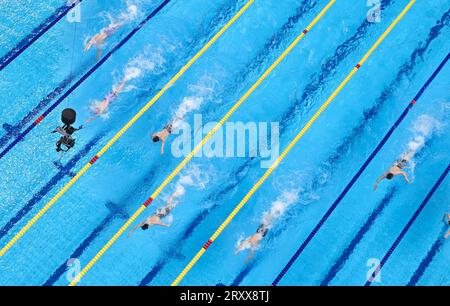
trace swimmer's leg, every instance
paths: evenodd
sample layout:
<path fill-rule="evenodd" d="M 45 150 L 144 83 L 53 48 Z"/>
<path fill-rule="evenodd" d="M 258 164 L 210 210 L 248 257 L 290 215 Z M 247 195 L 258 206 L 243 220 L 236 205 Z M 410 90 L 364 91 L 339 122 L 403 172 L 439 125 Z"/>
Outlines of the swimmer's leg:
<path fill-rule="evenodd" d="M 92 47 L 95 42 L 96 38 L 95 37 L 95 35 L 86 45 L 84 49 L 84 53 L 85 52 L 89 51 L 91 47 Z"/>
<path fill-rule="evenodd" d="M 253 258 L 255 254 L 255 250 L 252 248 L 250 251 L 249 255 L 247 257 L 245 262 L 246 264 L 253 259 Z"/>

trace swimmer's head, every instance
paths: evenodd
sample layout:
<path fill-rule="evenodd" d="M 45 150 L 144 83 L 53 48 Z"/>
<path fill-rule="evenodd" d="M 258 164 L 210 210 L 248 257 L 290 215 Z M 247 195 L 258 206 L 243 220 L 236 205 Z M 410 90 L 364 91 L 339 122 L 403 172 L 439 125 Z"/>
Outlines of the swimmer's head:
<path fill-rule="evenodd" d="M 155 142 L 155 143 L 160 141 L 160 138 L 158 136 L 154 135 L 152 138 L 153 142 Z"/>
<path fill-rule="evenodd" d="M 389 172 L 386 176 L 387 179 L 390 180 L 394 177 L 394 174 L 390 173 Z"/>
<path fill-rule="evenodd" d="M 148 224 L 143 224 L 145 225 L 141 226 L 141 229 L 144 230 L 148 230 L 149 226 Z"/>

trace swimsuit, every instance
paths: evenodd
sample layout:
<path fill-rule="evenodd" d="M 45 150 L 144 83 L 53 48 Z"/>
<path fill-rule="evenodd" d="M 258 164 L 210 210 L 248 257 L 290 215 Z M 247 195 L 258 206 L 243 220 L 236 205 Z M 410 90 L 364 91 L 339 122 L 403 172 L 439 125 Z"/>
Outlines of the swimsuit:
<path fill-rule="evenodd" d="M 168 131 L 169 134 L 172 134 L 173 127 L 172 124 L 168 124 L 163 128 Z"/>
<path fill-rule="evenodd" d="M 407 163 L 408 161 L 404 159 L 400 160 L 397 160 L 394 165 L 395 166 L 399 168 L 400 169 L 404 169 L 407 165 Z"/>
<path fill-rule="evenodd" d="M 108 103 L 110 103 L 116 99 L 117 97 L 117 95 L 113 92 L 109 93 L 105 98 L 105 101 Z"/>
<path fill-rule="evenodd" d="M 261 237 L 265 237 L 267 234 L 269 230 L 269 228 L 268 228 L 264 225 L 263 224 L 259 226 L 257 230 L 257 233 L 261 234 L 263 236 Z"/>
<path fill-rule="evenodd" d="M 170 212 L 171 211 L 169 207 L 165 207 L 160 209 L 159 209 L 156 214 L 157 217 L 162 218 L 166 217 Z"/>

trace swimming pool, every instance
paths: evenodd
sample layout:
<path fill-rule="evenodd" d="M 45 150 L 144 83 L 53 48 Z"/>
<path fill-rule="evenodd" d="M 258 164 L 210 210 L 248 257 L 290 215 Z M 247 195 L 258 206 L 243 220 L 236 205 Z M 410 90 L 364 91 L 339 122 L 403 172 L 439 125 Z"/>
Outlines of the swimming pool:
<path fill-rule="evenodd" d="M 447 55 L 450 35 L 450 9 L 446 0 L 438 0 L 430 4 L 418 0 L 410 10 L 268 179 L 182 281 L 187 285 L 270 285 L 278 274 L 404 109 Z M 0 285 L 67 285 L 79 262 L 81 269 L 90 261 L 183 159 L 167 153 L 160 157 L 159 146 L 151 143 L 150 134 L 159 130 L 181 112 L 185 121 L 192 124 L 195 115 L 202 114 L 203 122 L 218 121 L 330 1 L 256 1 L 239 18 L 73 187 L 68 190 L 0 259 Z M 180 1 L 172 0 L 81 84 L 51 113 L 0 160 L 1 246 L 6 245 L 19 231 L 182 67 L 245 5 L 247 1 Z M 387 251 L 448 164 L 450 100 L 448 88 L 450 67 L 446 65 L 389 140 L 281 281 L 279 285 L 364 285 L 368 273 Z M 193 158 L 143 214 L 149 217 L 181 184 L 184 191 L 169 218 L 171 228 L 152 228 L 149 232 L 136 231 L 132 237 L 123 234 L 82 279 L 79 285 L 169 285 L 263 174 L 259 158 Z M 285 148 L 410 1 L 404 0 L 383 0 L 381 22 L 367 22 L 367 1 L 348 2 L 338 0 L 229 120 L 235 122 L 280 122 L 280 150 Z M 123 27 L 109 39 L 103 50 L 104 55 L 164 1 L 120 1 L 106 5 L 103 1 L 85 0 L 81 4 L 81 23 L 69 23 L 63 18 L 0 73 L 0 122 L 7 125 L 0 131 L 2 150 L 30 123 L 18 125 L 32 109 L 38 108 L 37 116 L 66 91 L 96 62 L 95 51 L 84 53 L 82 47 L 92 35 L 109 24 L 111 16 L 125 20 Z M 450 246 L 443 239 L 442 215 L 448 210 L 449 179 L 441 185 L 383 269 L 376 285 L 449 285 L 447 260 Z M 5 54 L 55 10 L 65 5 L 65 1 L 48 1 L 45 6 L 29 1 L 21 5 L 7 0 L 0 10 L 2 28 L 0 54 Z M 49 134 L 58 124 L 61 111 L 68 107 L 76 109 L 81 122 L 90 115 L 90 106 L 119 84 L 125 74 L 130 80 L 106 115 L 88 124 L 77 134 L 77 145 L 64 156 L 54 151 L 55 135 Z M 374 181 L 409 147 L 417 152 L 407 168 L 414 181 L 409 186 L 397 178 L 391 182 L 383 181 L 377 191 L 372 190 Z M 279 214 L 253 258 L 247 263 L 247 252 L 235 254 L 237 242 L 254 233 L 271 208 Z"/>

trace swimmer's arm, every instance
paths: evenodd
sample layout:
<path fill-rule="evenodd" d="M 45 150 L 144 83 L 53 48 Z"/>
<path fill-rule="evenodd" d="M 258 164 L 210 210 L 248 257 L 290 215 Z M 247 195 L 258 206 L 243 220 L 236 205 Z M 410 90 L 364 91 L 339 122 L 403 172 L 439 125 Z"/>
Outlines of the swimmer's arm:
<path fill-rule="evenodd" d="M 119 86 L 114 92 L 114 93 L 116 96 L 122 91 L 124 86 L 126 82 L 126 78 L 125 77 Z"/>
<path fill-rule="evenodd" d="M 411 183 L 406 172 L 402 171 L 399 173 L 404 177 L 405 181 L 409 184 L 411 184 Z"/>
<path fill-rule="evenodd" d="M 384 174 L 380 176 L 377 180 L 374 186 L 374 190 L 375 190 L 377 189 L 379 184 L 386 176 L 386 174 Z"/>
<path fill-rule="evenodd" d="M 246 248 L 247 240 L 245 240 L 239 244 L 236 248 L 235 255 L 236 255 L 241 252 Z"/>
<path fill-rule="evenodd" d="M 95 43 L 96 39 L 97 36 L 94 36 L 86 45 L 84 49 L 85 52 L 89 50 L 92 46 Z"/>
<path fill-rule="evenodd" d="M 247 255 L 246 262 L 248 262 L 253 259 L 253 258 L 255 254 L 255 250 L 256 249 L 252 248 L 251 249 L 248 256 Z"/>
<path fill-rule="evenodd" d="M 97 35 L 94 35 L 86 46 L 85 49 L 85 51 L 88 51 L 94 44 L 98 43 L 98 41 L 102 39 L 101 36 L 103 35 L 99 34 L 95 34 Z"/>
<path fill-rule="evenodd" d="M 154 224 L 165 227 L 170 227 L 171 225 L 170 224 L 166 224 L 161 221 L 159 221 L 159 222 Z"/>
<path fill-rule="evenodd" d="M 450 235 L 450 230 L 445 234 L 444 238 L 447 239 Z"/>
<path fill-rule="evenodd" d="M 243 241 L 236 247 L 235 254 L 236 255 L 246 249 L 248 245 L 248 239 L 246 239 Z"/>
<path fill-rule="evenodd" d="M 131 229 L 128 235 L 128 237 L 131 237 L 134 232 L 137 228 L 141 227 L 145 224 L 143 223 L 141 223 L 137 225 Z"/>

